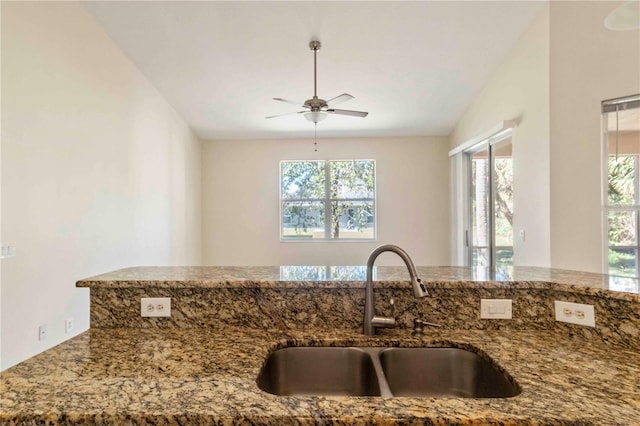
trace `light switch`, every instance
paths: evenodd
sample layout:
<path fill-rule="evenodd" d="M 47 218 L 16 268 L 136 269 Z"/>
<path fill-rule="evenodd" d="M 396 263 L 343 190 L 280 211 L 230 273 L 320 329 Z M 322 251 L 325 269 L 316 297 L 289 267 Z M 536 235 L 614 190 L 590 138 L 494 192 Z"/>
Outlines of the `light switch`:
<path fill-rule="evenodd" d="M 480 314 L 480 319 L 512 319 L 512 299 L 481 299 Z"/>

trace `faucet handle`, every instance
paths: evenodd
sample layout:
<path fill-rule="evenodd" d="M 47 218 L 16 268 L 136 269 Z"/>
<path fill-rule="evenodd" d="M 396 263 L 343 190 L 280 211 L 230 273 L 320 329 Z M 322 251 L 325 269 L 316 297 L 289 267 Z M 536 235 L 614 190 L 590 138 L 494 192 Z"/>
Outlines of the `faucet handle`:
<path fill-rule="evenodd" d="M 392 297 L 389 302 L 390 306 L 390 317 L 372 316 L 371 323 L 376 327 L 381 327 L 388 328 L 396 326 L 395 313 L 395 302 Z"/>

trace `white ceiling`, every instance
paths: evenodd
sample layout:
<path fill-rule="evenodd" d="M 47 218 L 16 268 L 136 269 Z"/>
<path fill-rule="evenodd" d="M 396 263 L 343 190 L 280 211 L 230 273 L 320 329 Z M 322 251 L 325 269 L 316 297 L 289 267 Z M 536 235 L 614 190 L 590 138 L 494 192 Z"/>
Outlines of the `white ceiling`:
<path fill-rule="evenodd" d="M 296 111 L 301 108 L 272 100 L 275 96 L 301 102 L 313 96 L 313 55 L 307 44 L 311 39 L 321 40 L 322 47 L 318 54 L 318 96 L 326 100 L 345 92 L 356 97 L 337 108 L 369 111 L 367 119 L 332 115 L 318 125 L 318 137 L 342 137 L 448 135 L 467 106 L 512 48 L 543 5 L 541 1 L 434 1 L 342 2 L 324 1 L 302 2 L 134 1 L 128 2 L 93 1 L 82 3 L 119 47 L 124 51 L 202 139 L 304 138 L 313 137 L 313 124 L 296 114 L 267 120 L 266 116 Z"/>

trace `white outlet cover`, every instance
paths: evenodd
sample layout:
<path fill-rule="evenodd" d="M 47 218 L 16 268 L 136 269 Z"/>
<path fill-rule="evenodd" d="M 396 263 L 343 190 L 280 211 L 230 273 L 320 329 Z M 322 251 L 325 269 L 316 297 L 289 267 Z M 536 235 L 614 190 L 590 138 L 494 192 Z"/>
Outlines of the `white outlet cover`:
<path fill-rule="evenodd" d="M 162 298 L 141 298 L 141 317 L 171 317 L 171 298 L 164 297 Z"/>
<path fill-rule="evenodd" d="M 74 323 L 73 318 L 67 318 L 65 321 L 65 333 L 68 334 L 72 332 L 74 328 Z"/>
<path fill-rule="evenodd" d="M 48 328 L 46 324 L 42 324 L 44 325 L 40 325 L 38 331 L 38 340 L 41 341 L 46 340 L 48 335 Z"/>
<path fill-rule="evenodd" d="M 573 302 L 558 301 L 554 301 L 555 309 L 555 317 L 556 321 L 564 322 L 591 327 L 595 327 L 595 314 L 593 305 L 573 303 Z"/>
<path fill-rule="evenodd" d="M 480 310 L 480 319 L 512 319 L 512 299 L 481 299 Z"/>

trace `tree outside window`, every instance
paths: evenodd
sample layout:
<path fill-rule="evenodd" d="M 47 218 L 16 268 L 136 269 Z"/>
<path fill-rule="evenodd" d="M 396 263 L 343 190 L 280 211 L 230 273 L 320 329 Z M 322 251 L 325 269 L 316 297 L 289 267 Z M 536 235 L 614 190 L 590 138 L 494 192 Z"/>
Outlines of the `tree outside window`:
<path fill-rule="evenodd" d="M 314 240 L 375 239 L 375 162 L 371 160 L 342 160 L 338 161 L 282 161 L 280 178 L 281 188 L 281 240 Z"/>

